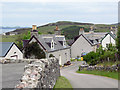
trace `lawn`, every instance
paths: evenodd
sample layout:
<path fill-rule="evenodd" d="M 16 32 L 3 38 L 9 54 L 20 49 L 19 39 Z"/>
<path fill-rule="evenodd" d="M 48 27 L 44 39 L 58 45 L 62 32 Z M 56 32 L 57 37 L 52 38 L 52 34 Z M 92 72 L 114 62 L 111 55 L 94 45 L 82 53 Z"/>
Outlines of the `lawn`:
<path fill-rule="evenodd" d="M 77 71 L 77 73 L 90 74 L 102 76 L 109 77 L 115 79 L 119 80 L 118 79 L 118 72 L 113 72 L 101 71 L 95 71 L 97 70 L 91 71 L 83 70 L 81 71 Z"/>
<path fill-rule="evenodd" d="M 60 89 L 61 87 L 61 90 L 64 88 L 70 88 L 68 89 L 73 90 L 71 84 L 70 83 L 65 77 L 61 76 L 60 76 L 56 82 L 55 87 L 54 85 L 54 90 L 59 88 Z"/>

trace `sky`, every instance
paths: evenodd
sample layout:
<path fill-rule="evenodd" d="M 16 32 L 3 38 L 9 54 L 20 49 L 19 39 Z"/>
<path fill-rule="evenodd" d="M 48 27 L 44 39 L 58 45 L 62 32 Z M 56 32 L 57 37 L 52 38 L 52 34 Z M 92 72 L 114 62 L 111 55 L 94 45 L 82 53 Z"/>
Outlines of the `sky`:
<path fill-rule="evenodd" d="M 61 0 L 61 2 L 57 2 L 53 0 L 52 2 L 48 2 L 47 0 L 43 1 L 32 1 L 30 0 L 25 2 L 25 0 L 22 0 L 18 2 L 16 2 L 13 0 L 11 2 L 6 0 L 6 1 L 3 0 L 1 4 L 0 2 L 0 14 L 1 12 L 0 17 L 2 18 L 2 22 L 0 20 L 0 22 L 2 25 L 3 26 L 21 26 L 30 27 L 34 24 L 38 25 L 38 26 L 59 21 L 70 21 L 86 23 L 104 24 L 110 24 L 117 23 L 118 21 L 118 3 L 116 0 L 115 2 L 111 1 L 112 2 L 106 1 L 105 3 L 105 0 L 99 2 L 99 0 L 97 2 L 93 0 L 92 2 L 86 1 L 87 2 L 83 1 L 80 2 L 73 0 L 70 2 L 63 2 L 66 0 Z"/>

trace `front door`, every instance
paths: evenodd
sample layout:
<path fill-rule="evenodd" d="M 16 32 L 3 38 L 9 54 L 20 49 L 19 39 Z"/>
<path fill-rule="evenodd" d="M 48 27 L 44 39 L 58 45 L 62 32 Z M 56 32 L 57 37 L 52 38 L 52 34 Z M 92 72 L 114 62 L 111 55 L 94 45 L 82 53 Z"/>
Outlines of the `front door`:
<path fill-rule="evenodd" d="M 59 55 L 59 63 L 61 66 L 61 55 Z"/>

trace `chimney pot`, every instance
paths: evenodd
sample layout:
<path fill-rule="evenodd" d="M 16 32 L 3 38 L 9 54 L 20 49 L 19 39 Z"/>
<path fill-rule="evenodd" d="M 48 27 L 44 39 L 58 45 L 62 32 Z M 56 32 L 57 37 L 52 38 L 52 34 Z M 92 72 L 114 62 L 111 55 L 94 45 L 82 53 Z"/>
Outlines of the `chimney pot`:
<path fill-rule="evenodd" d="M 35 30 L 37 30 L 37 25 L 32 25 L 32 31 Z"/>
<path fill-rule="evenodd" d="M 56 30 L 58 30 L 58 26 L 56 24 Z"/>

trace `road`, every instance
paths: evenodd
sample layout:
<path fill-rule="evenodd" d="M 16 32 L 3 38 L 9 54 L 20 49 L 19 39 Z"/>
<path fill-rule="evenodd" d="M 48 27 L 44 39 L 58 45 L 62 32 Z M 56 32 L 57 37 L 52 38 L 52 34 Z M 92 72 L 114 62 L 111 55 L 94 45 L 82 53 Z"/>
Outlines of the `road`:
<path fill-rule="evenodd" d="M 113 79 L 105 77 L 93 75 L 87 74 L 80 74 L 75 72 L 78 70 L 78 66 L 79 66 L 83 63 L 81 62 L 73 62 L 71 66 L 62 68 L 61 71 L 61 76 L 63 76 L 67 78 L 70 82 L 73 88 L 118 88 L 118 80 Z"/>
<path fill-rule="evenodd" d="M 2 84 L 2 88 L 13 88 L 17 85 L 20 80 L 21 76 L 22 76 L 24 71 L 24 66 L 28 63 L 14 63 L 10 64 L 2 64 L 2 70 L 1 72 L 0 70 L 0 77 L 2 77 L 2 83 L 1 80 L 0 81 L 0 86 Z M 2 74 L 1 73 L 2 72 Z"/>

